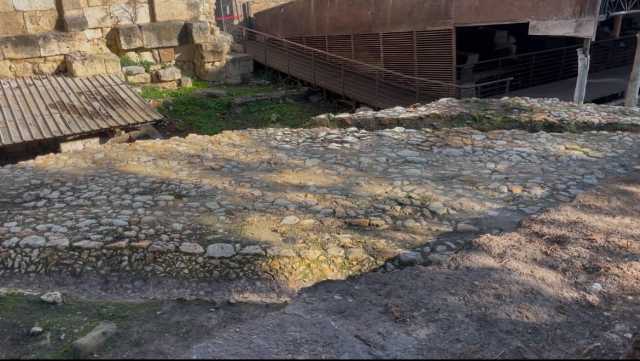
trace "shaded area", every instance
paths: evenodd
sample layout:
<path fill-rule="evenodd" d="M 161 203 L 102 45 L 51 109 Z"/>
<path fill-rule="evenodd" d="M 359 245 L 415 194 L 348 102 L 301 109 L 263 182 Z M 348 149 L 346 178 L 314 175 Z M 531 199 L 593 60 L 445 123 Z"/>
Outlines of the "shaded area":
<path fill-rule="evenodd" d="M 111 319 L 120 323 L 123 333 L 109 344 L 101 357 L 170 357 L 271 358 L 278 357 L 301 358 L 458 358 L 618 358 L 630 347 L 631 337 L 639 333 L 640 281 L 640 207 L 640 176 L 637 172 L 624 179 L 611 180 L 602 186 L 582 195 L 575 201 L 526 220 L 516 232 L 478 237 L 465 249 L 440 266 L 416 267 L 385 273 L 377 272 L 338 282 L 326 282 L 304 290 L 284 308 L 253 305 L 227 307 L 220 304 L 159 302 L 115 303 L 74 299 L 53 312 L 30 298 L 0 297 L 0 328 L 3 336 L 0 354 L 4 357 L 32 352 L 36 355 L 57 355 L 65 347 L 57 341 L 48 346 L 40 344 L 45 338 L 29 338 L 25 334 L 34 322 L 47 325 L 45 331 L 59 336 L 64 326 L 51 321 L 66 312 L 77 315 L 65 322 L 73 324 L 80 318 L 79 330 L 94 320 Z M 53 282 L 39 287 L 43 291 L 59 285 Z M 71 285 L 65 291 L 73 293 Z"/>
<path fill-rule="evenodd" d="M 613 95 L 625 94 L 631 71 L 631 67 L 620 67 L 589 74 L 589 78 L 585 100 L 589 102 L 597 102 L 598 100 L 607 99 Z M 563 101 L 573 101 L 576 81 L 576 77 L 559 81 L 511 92 L 509 96 L 520 97 L 524 96 L 536 98 L 544 97 L 549 98 L 557 98 Z"/>
<path fill-rule="evenodd" d="M 519 231 L 496 236 L 486 236 L 475 239 L 469 247 L 441 267 L 417 267 L 389 273 L 374 273 L 344 282 L 330 282 L 305 290 L 286 308 L 262 319 L 249 322 L 237 332 L 213 335 L 184 355 L 192 357 L 302 357 L 498 358 L 619 358 L 628 348 L 632 337 L 639 332 L 640 235 L 638 229 L 640 190 L 638 173 L 632 177 L 614 182 L 581 196 L 574 202 L 529 219 Z M 563 242 L 556 242 L 561 233 Z"/>

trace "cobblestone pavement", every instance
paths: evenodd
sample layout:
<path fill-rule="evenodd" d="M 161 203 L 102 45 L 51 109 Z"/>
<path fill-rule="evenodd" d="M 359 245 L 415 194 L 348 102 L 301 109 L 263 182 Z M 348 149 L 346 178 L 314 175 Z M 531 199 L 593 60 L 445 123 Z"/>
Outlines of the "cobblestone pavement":
<path fill-rule="evenodd" d="M 457 126 L 467 126 L 482 130 L 501 129 L 518 129 L 554 131 L 605 130 L 628 130 L 637 132 L 640 128 L 640 108 L 635 108 L 590 104 L 579 105 L 554 99 L 526 98 L 515 97 L 499 99 L 480 99 L 474 98 L 460 99 L 446 98 L 427 104 L 420 104 L 410 107 L 396 107 L 382 110 L 377 112 L 365 107 L 353 113 L 325 114 L 315 117 L 312 123 L 319 125 L 335 124 L 341 126 L 355 126 L 371 130 L 399 126 L 410 128 L 437 128 Z"/>
<path fill-rule="evenodd" d="M 465 235 L 510 230 L 524 217 L 561 202 L 568 202 L 606 177 L 629 173 L 639 160 L 640 134 L 623 132 L 533 133 L 518 130 L 482 132 L 468 128 L 447 129 L 435 131 L 398 128 L 378 131 L 318 128 L 301 130 L 273 129 L 228 132 L 213 137 L 197 136 L 111 145 L 79 152 L 45 156 L 0 170 L 0 272 L 124 271 L 194 278 L 212 277 L 228 279 L 262 277 L 281 279 L 296 286 L 377 269 L 436 262 L 464 245 Z"/>

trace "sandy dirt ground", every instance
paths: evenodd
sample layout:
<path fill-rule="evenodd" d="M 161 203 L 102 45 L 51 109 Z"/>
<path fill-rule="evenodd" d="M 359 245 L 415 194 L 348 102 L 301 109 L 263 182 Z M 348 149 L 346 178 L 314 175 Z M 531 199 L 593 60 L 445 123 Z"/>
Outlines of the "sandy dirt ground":
<path fill-rule="evenodd" d="M 38 291 L 60 286 L 70 300 L 64 305 L 48 309 L 31 296 L 0 296 L 0 357 L 47 357 L 65 355 L 66 341 L 59 341 L 62 334 L 68 339 L 87 331 L 86 326 L 103 319 L 114 319 L 121 330 L 96 357 L 263 358 L 551 358 L 618 358 L 633 355 L 632 344 L 640 331 L 640 171 L 630 176 L 609 181 L 569 203 L 523 221 L 519 229 L 511 233 L 482 236 L 471 241 L 467 247 L 440 265 L 411 267 L 384 273 L 374 272 L 347 280 L 321 283 L 301 291 L 286 304 L 270 305 L 186 301 L 148 300 L 136 297 L 136 292 L 120 295 L 118 301 L 99 301 L 94 297 L 83 297 L 81 288 L 74 289 L 69 283 L 29 284 L 27 279 L 2 282 L 14 286 L 28 286 Z M 28 336 L 29 328 L 38 323 L 48 325 L 44 336 Z"/>

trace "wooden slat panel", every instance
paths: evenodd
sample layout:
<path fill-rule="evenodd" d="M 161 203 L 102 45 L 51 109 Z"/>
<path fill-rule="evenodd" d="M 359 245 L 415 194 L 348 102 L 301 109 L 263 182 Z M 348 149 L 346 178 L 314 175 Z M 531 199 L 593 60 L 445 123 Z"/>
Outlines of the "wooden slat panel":
<path fill-rule="evenodd" d="M 114 76 L 102 76 L 83 78 L 72 78 L 47 76 L 41 77 L 0 80 L 0 146 L 22 143 L 26 142 L 94 133 L 112 128 L 148 123 L 162 119 L 162 115 L 151 108 L 142 98 L 120 79 Z"/>

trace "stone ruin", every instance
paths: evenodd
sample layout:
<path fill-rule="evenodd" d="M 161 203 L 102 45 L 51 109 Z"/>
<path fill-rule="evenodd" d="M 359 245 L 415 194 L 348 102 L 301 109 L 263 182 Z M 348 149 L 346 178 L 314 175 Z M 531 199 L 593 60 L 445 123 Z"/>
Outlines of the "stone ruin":
<path fill-rule="evenodd" d="M 252 58 L 241 52 L 241 47 L 234 43 L 231 35 L 220 32 L 214 23 L 215 0 L 0 0 L 0 78 L 5 78 L 65 74 L 72 76 L 89 76 L 103 74 L 117 74 L 136 84 L 156 83 L 165 88 L 175 88 L 182 82 L 190 82 L 188 77 L 195 77 L 212 82 L 233 84 L 243 82 L 253 70 Z M 125 68 L 123 73 L 120 60 L 126 56 Z"/>

